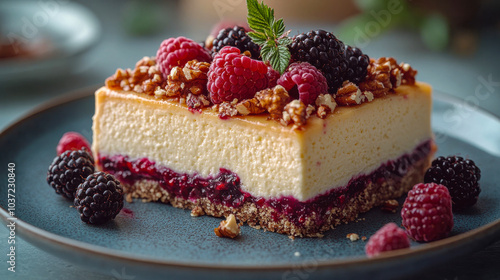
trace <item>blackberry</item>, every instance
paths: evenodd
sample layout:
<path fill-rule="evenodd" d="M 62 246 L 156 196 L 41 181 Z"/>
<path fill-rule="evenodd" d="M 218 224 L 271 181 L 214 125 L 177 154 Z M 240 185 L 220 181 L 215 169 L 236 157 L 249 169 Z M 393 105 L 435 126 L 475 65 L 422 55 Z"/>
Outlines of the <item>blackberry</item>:
<path fill-rule="evenodd" d="M 311 64 L 321 71 L 326 78 L 330 93 L 335 94 L 337 90 L 342 84 L 344 79 L 343 78 L 347 69 L 347 61 L 345 55 L 345 50 L 344 43 L 336 38 L 332 33 L 322 30 L 318 30 L 300 34 L 293 38 L 293 42 L 289 45 L 292 61 L 298 61 L 307 62 Z"/>
<path fill-rule="evenodd" d="M 94 172 L 94 160 L 86 148 L 79 150 L 70 150 L 63 152 L 60 156 L 55 157 L 48 170 L 47 175 L 47 183 L 54 188 L 57 194 L 59 194 L 66 198 L 70 199 L 74 199 L 74 194 L 79 184 L 86 180 L 84 179 Z"/>
<path fill-rule="evenodd" d="M 452 156 L 444 157 L 440 156 L 433 161 L 431 166 L 427 171 L 423 180 L 427 183 L 432 182 L 444 185 L 448 188 L 453 202 L 453 209 L 456 210 L 463 209 L 474 205 L 477 201 L 481 190 L 478 181 L 480 180 L 481 174 L 480 170 L 472 160 L 456 156 Z"/>
<path fill-rule="evenodd" d="M 213 42 L 213 51 L 218 52 L 225 46 L 231 46 L 236 47 L 242 52 L 249 51 L 252 59 L 260 59 L 260 47 L 252 41 L 250 37 L 246 33 L 245 28 L 238 26 L 234 26 L 233 28 L 229 28 L 221 29 L 216 37 Z"/>
<path fill-rule="evenodd" d="M 358 48 L 349 46 L 346 45 L 345 51 L 345 55 L 347 62 L 348 67 L 345 73 L 344 80 L 348 80 L 353 83 L 358 84 L 363 81 L 366 76 L 367 72 L 367 68 L 370 62 L 369 57 L 365 54 Z"/>
<path fill-rule="evenodd" d="M 102 172 L 96 172 L 96 173 L 89 175 L 83 183 L 79 185 L 75 195 L 74 204 L 79 212 L 82 221 L 91 224 L 101 224 L 115 218 L 123 207 L 123 190 L 118 180 L 113 175 Z"/>

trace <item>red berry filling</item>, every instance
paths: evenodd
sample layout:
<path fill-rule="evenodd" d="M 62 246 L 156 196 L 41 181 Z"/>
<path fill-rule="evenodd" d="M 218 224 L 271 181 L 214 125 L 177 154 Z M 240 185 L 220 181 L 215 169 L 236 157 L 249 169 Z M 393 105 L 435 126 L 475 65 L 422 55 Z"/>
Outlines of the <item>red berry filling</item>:
<path fill-rule="evenodd" d="M 157 165 L 153 162 L 145 158 L 132 160 L 126 156 L 117 155 L 109 157 L 100 155 L 99 163 L 103 171 L 113 174 L 125 184 L 132 184 L 137 181 L 146 179 L 157 182 L 172 195 L 188 200 L 194 201 L 201 197 L 207 197 L 212 203 L 237 208 L 247 202 L 254 203 L 260 207 L 270 207 L 275 210 L 273 215 L 278 222 L 283 216 L 287 218 L 297 226 L 303 226 L 307 218 L 315 216 L 317 226 L 319 227 L 326 222 L 327 211 L 335 207 L 343 208 L 346 202 L 363 190 L 368 182 L 375 182 L 379 183 L 389 179 L 399 180 L 406 174 L 409 167 L 429 154 L 431 147 L 431 141 L 426 141 L 415 149 L 413 153 L 404 155 L 397 160 L 389 161 L 373 172 L 367 175 L 361 175 L 352 179 L 346 186 L 333 189 L 306 201 L 300 201 L 293 197 L 289 196 L 277 198 L 270 198 L 256 197 L 242 190 L 240 179 L 237 174 L 226 169 L 221 168 L 218 174 L 204 178 L 198 174 L 191 175 L 182 173 L 178 173 L 166 167 Z"/>

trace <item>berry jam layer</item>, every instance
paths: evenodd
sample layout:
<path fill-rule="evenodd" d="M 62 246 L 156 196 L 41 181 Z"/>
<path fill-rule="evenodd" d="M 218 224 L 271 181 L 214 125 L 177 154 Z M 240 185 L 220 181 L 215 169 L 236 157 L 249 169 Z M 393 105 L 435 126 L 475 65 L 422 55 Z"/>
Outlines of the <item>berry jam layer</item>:
<path fill-rule="evenodd" d="M 411 188 L 414 184 L 423 180 L 423 174 L 429 165 L 433 152 L 433 141 L 429 140 L 417 146 L 412 153 L 403 155 L 397 159 L 386 162 L 370 174 L 360 175 L 354 178 L 345 186 L 337 187 L 306 201 L 300 201 L 293 197 L 289 196 L 274 198 L 257 197 L 245 191 L 238 175 L 229 170 L 221 168 L 218 174 L 207 177 L 176 172 L 164 166 L 159 166 L 146 158 L 132 160 L 125 155 L 117 155 L 111 156 L 99 155 L 99 166 L 102 170 L 113 174 L 124 184 L 125 190 L 130 192 L 141 187 L 143 191 L 136 192 L 134 196 L 146 198 L 153 200 L 160 200 L 160 193 L 154 197 L 146 197 L 145 192 L 152 193 L 142 188 L 146 185 L 157 190 L 167 197 L 163 202 L 171 202 L 175 207 L 187 208 L 202 207 L 205 213 L 214 216 L 223 216 L 228 212 L 234 212 L 240 221 L 247 222 L 253 226 L 265 227 L 269 230 L 299 236 L 313 236 L 317 233 L 328 229 L 338 224 L 352 220 L 360 213 L 364 212 L 388 199 L 399 197 Z M 240 210 L 248 212 L 248 207 L 255 208 L 263 213 L 249 215 L 237 215 Z M 344 217 L 345 213 L 351 213 Z"/>

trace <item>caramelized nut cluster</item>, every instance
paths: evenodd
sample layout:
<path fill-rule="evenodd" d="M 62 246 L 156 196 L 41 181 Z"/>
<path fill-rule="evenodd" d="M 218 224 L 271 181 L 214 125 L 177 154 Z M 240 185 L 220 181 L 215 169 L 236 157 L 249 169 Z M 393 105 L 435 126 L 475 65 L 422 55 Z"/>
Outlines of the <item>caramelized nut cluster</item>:
<path fill-rule="evenodd" d="M 159 69 L 157 68 L 155 58 L 145 57 L 138 61 L 134 70 L 128 69 L 124 70 L 119 68 L 114 75 L 105 80 L 105 85 L 109 88 L 115 90 L 121 90 L 130 91 L 132 90 L 139 93 L 144 93 L 149 95 L 153 95 L 156 88 L 165 86 L 166 84 Z"/>

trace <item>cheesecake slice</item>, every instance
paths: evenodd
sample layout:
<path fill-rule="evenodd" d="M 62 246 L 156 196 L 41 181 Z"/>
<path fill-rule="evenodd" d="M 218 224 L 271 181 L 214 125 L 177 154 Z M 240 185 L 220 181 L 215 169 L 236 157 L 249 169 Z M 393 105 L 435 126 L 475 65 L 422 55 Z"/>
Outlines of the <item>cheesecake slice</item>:
<path fill-rule="evenodd" d="M 400 85 L 389 94 L 355 106 L 339 106 L 323 118 L 313 115 L 299 129 L 270 119 L 267 113 L 226 117 L 209 107 L 192 110 L 177 99 L 165 98 L 108 85 L 97 90 L 93 128 L 93 150 L 98 168 L 115 175 L 123 184 L 125 192 L 136 198 L 167 203 L 179 208 L 193 209 L 192 214 L 205 214 L 218 217 L 234 214 L 238 220 L 254 227 L 293 236 L 313 237 L 340 224 L 352 221 L 361 213 L 405 193 L 416 183 L 421 182 L 435 151 L 430 123 L 431 107 L 431 87 L 425 83 L 417 82 L 411 85 Z"/>

